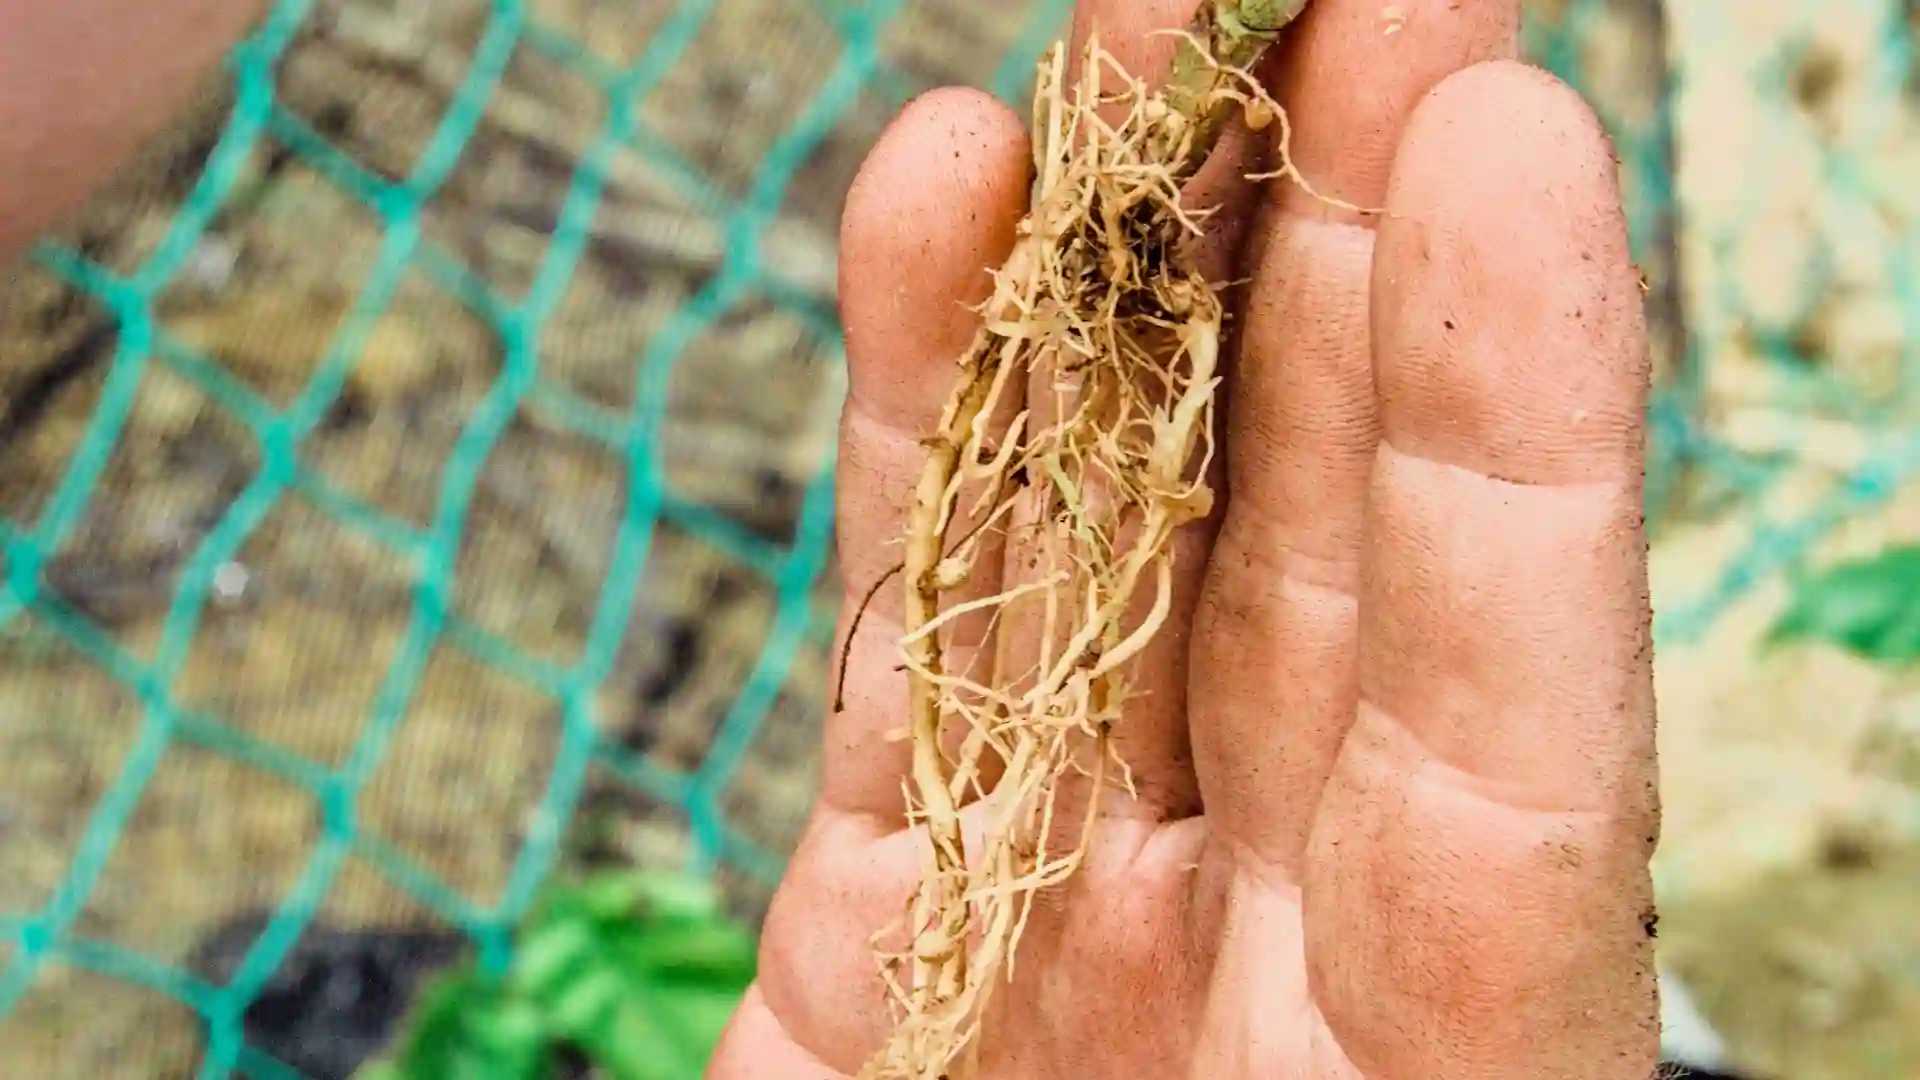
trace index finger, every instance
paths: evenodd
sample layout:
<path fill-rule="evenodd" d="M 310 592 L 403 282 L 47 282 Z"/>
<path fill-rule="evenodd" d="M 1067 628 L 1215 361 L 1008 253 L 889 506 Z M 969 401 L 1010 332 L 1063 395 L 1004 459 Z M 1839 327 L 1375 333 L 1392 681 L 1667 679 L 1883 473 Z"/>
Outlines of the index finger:
<path fill-rule="evenodd" d="M 911 744 L 887 736 L 902 720 L 906 678 L 899 666 L 900 608 L 898 543 L 926 453 L 919 440 L 934 424 L 980 316 L 967 306 L 986 297 L 992 269 L 1006 256 L 1027 200 L 1029 148 L 1017 115 L 979 91 L 948 89 L 924 94 L 905 109 L 874 147 L 849 193 L 842 229 L 841 308 L 847 336 L 849 397 L 843 414 L 837 482 L 839 553 L 845 590 L 835 656 L 842 703 L 828 717 L 822 766 L 822 804 L 898 828 Z M 956 628 L 950 657 L 963 670 L 985 631 L 976 623 Z M 961 599 L 995 592 L 998 575 L 989 570 L 965 586 Z M 995 553 L 995 536 L 983 546 Z"/>

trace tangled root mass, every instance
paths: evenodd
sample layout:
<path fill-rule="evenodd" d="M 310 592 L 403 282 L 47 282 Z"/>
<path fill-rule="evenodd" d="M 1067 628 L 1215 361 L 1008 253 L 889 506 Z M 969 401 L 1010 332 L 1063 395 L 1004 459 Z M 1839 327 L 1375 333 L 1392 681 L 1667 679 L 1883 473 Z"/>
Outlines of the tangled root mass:
<path fill-rule="evenodd" d="M 1184 38 L 1168 86 L 1152 90 L 1092 40 L 1082 49 L 1072 86 L 1058 45 L 1040 64 L 1034 111 L 1036 181 L 1031 209 L 981 311 L 983 324 L 958 364 L 958 378 L 927 448 L 905 538 L 903 663 L 908 675 L 912 770 L 905 784 L 908 823 L 929 838 L 906 920 L 875 938 L 880 971 L 896 1015 L 895 1031 L 862 1073 L 863 1080 L 938 1080 L 971 1072 L 986 1000 L 999 980 L 1008 979 L 1038 891 L 1064 882 L 1081 864 L 1105 789 L 1133 785 L 1109 738 L 1133 691 L 1128 669 L 1169 617 L 1176 529 L 1208 514 L 1223 313 L 1218 287 L 1199 273 L 1190 252 L 1211 211 L 1181 206 L 1180 191 L 1236 110 L 1257 128 L 1278 120 L 1283 163 L 1286 118 L 1246 72 L 1272 33 L 1233 21 L 1234 4 L 1222 1 L 1203 10 Z M 1038 629 L 1037 649 L 986 651 L 964 669 L 947 666 L 945 644 L 960 619 L 1004 625 L 1010 616 Z M 1032 565 L 992 596 L 949 599 L 979 572 L 993 535 L 1009 536 L 1034 553 Z M 1064 779 L 1071 777 L 1087 798 L 1060 800 Z M 974 851 L 962 837 L 961 806 L 973 820 Z M 958 728 L 957 750 L 939 736 Z"/>

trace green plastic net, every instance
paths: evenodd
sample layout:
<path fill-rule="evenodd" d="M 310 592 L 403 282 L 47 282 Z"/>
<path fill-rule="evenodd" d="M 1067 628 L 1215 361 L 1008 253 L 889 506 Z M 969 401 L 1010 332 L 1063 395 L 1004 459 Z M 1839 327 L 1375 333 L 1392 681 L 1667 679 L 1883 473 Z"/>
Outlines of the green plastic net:
<path fill-rule="evenodd" d="M 353 9 L 283 0 L 228 60 L 226 98 L 183 193 L 135 259 L 93 241 L 50 242 L 35 256 L 66 306 L 98 313 L 72 354 L 94 382 L 42 490 L 8 497 L 0 521 L 7 722 L 44 740 L 9 744 L 20 754 L 76 753 L 72 725 L 112 726 L 86 765 L 55 777 L 78 788 L 15 826 L 0 818 L 0 852 L 36 826 L 54 851 L 7 857 L 14 882 L 0 893 L 0 1030 L 27 1017 L 60 1038 L 55 1000 L 122 986 L 185 1010 L 198 1044 L 184 1057 L 200 1076 L 302 1075 L 247 1038 L 247 1012 L 314 924 L 423 914 L 454 927 L 499 968 L 511 955 L 513 930 L 597 803 L 624 791 L 661 812 L 641 851 L 734 877 L 763 897 L 792 832 L 742 828 L 741 772 L 769 739 L 807 742 L 835 612 L 831 579 L 832 421 L 840 391 L 830 243 L 789 218 L 830 218 L 849 171 L 885 116 L 933 81 L 974 81 L 1016 100 L 1066 17 L 1068 0 L 962 6 L 816 0 L 756 23 L 766 5 L 682 0 L 675 6 L 494 0 L 424 77 L 442 89 L 412 146 L 371 138 L 406 118 L 306 108 L 308 34 L 352 39 L 384 78 L 406 50 L 383 42 L 408 15 L 354 23 Z M 1528 33 L 1531 54 L 1591 93 L 1618 141 L 1631 221 L 1652 285 L 1662 376 L 1654 404 L 1649 509 L 1657 520 L 1737 505 L 1744 532 L 1715 573 L 1683 594 L 1659 596 L 1657 631 L 1666 642 L 1695 638 L 1751 589 L 1797 564 L 1829 532 L 1893 496 L 1920 463 L 1911 424 L 1920 300 L 1913 277 L 1914 232 L 1877 142 L 1905 123 L 1913 30 L 1898 4 L 1838 5 L 1858 9 L 1864 36 L 1832 47 L 1823 5 L 1797 4 L 1760 29 L 1715 28 L 1740 6 L 1704 2 L 1664 27 L 1657 4 L 1536 3 Z M 189 959 L 192 934 L 96 914 L 145 904 L 168 916 L 138 876 L 116 883 L 132 830 L 140 859 L 195 861 L 192 839 L 170 840 L 142 824 L 185 785 L 195 797 L 173 817 L 225 818 L 229 795 L 300 819 L 283 834 L 250 825 L 202 862 L 227 860 L 257 895 L 222 910 L 261 910 L 218 966 Z M 1755 178 L 1782 159 L 1823 193 L 1787 251 L 1754 251 L 1781 210 L 1760 181 L 1680 226 L 1674 86 L 1758 96 L 1751 144 L 1732 148 Z M 621 722 L 631 702 L 675 702 L 674 670 L 698 666 L 682 637 L 725 594 L 752 596 L 737 667 L 709 672 L 696 731 L 665 751 Z M 1865 439 L 1839 456 L 1818 496 L 1778 512 L 1766 501 L 1811 449 L 1766 412 L 1834 418 Z M 685 412 L 726 409 L 729 398 L 788 398 L 773 464 L 737 455 L 725 429 L 686 429 Z M 278 636 L 249 619 L 250 565 L 332 559 L 329 572 L 279 586 L 316 597 L 276 615 L 319 636 Z M 238 447 L 186 527 L 145 496 L 140 479 L 191 472 L 196 438 Z M 164 595 L 151 611 L 129 615 L 98 590 L 99 553 L 157 531 L 147 565 Z M 802 77 L 764 84 L 705 78 L 718 48 L 756 49 Z M 298 274 L 339 287 L 288 312 L 230 265 Z M 424 414 L 391 431 L 361 421 L 393 402 L 462 395 L 452 420 Z M 308 199 L 333 199 L 341 217 L 307 218 L 261 177 L 296 172 Z M 544 85 L 578 132 L 541 139 L 525 87 Z M 1716 372 L 1764 370 L 1735 426 L 1718 395 Z M 239 306 L 272 338 L 250 353 L 219 334 L 219 312 Z M 274 243 L 220 241 L 247 206 L 281 224 Z M 344 588 L 382 593 L 380 616 L 359 623 L 322 601 Z M 553 179 L 547 206 L 502 206 L 516 175 Z M 490 198 L 505 233 L 470 230 L 456 208 Z M 652 618 L 654 594 L 699 577 L 713 586 Z M 295 673 L 243 694 L 221 680 L 242 670 Z M 428 746 L 415 735 L 453 712 L 474 725 Z M 551 606 L 535 582 L 557 575 L 588 588 Z M 731 101 L 704 138 L 684 136 L 716 97 Z M 1820 58 L 1838 47 L 1844 87 L 1820 86 Z M 0 424 L 21 454 L 25 392 Z M 1820 355 L 1848 341 L 1864 369 L 1836 369 Z M 270 329 L 336 303 L 315 332 Z M 339 668 L 310 667 L 306 641 L 325 640 Z M 955 58 L 925 56 L 928 42 L 968 36 Z M 1844 125 L 1819 94 L 1850 93 Z M 429 828 L 395 818 L 431 802 Z M 708 363 L 704 391 L 687 389 L 688 370 Z M 1747 279 L 1757 259 L 1785 286 Z M 604 27 L 606 9 L 648 9 Z M 461 848 L 495 848 L 477 870 Z"/>

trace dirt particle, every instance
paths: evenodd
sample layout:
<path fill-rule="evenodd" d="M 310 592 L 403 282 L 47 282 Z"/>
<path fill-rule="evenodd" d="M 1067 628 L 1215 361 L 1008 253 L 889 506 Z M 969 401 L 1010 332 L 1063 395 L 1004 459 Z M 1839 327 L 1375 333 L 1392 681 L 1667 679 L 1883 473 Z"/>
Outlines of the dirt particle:
<path fill-rule="evenodd" d="M 1817 109 L 1829 99 L 1844 74 L 1841 58 L 1830 49 L 1809 49 L 1792 74 L 1792 86 L 1794 95 L 1807 109 Z"/>
<path fill-rule="evenodd" d="M 1837 827 L 1829 829 L 1823 838 L 1820 850 L 1821 861 L 1829 868 L 1842 871 L 1857 871 L 1871 868 L 1876 860 L 1871 839 L 1858 829 Z"/>

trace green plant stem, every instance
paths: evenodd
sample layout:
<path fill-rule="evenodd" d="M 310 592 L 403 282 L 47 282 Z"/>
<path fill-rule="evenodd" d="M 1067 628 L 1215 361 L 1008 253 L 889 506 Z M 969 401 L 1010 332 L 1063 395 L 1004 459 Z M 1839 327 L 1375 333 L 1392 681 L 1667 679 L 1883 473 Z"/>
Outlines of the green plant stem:
<path fill-rule="evenodd" d="M 1252 69 L 1283 28 L 1302 12 L 1308 0 L 1217 0 L 1201 6 L 1188 30 L 1190 36 L 1177 49 L 1165 93 L 1170 106 L 1197 126 L 1185 160 L 1175 164 L 1176 175 L 1183 178 L 1197 171 L 1214 149 L 1238 103 L 1217 94 L 1235 78 L 1228 69 Z"/>

